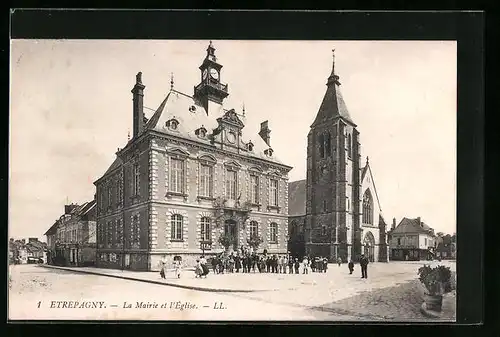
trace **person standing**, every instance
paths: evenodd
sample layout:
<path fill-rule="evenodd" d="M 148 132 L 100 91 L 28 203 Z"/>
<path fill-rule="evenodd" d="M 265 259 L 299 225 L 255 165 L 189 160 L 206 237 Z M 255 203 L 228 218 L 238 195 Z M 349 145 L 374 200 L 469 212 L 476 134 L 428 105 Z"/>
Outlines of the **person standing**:
<path fill-rule="evenodd" d="M 351 260 L 353 259 L 351 259 L 348 264 L 348 268 L 351 275 L 352 274 L 354 270 L 354 262 Z"/>
<path fill-rule="evenodd" d="M 368 262 L 369 264 L 368 258 L 366 258 L 364 254 L 362 254 L 360 259 L 360 263 L 362 276 L 361 278 L 367 278 L 367 270 Z"/>
<path fill-rule="evenodd" d="M 300 263 L 298 258 L 295 258 L 295 262 L 294 264 L 295 270 L 295 274 L 299 274 L 300 264 Z"/>
<path fill-rule="evenodd" d="M 160 259 L 160 273 L 161 279 L 166 279 L 165 275 L 166 267 L 166 261 L 164 256 L 161 261 Z"/>
<path fill-rule="evenodd" d="M 337 259 L 337 263 L 339 267 L 340 267 L 342 263 L 342 260 L 339 256 Z"/>
<path fill-rule="evenodd" d="M 302 263 L 303 270 L 303 274 L 308 274 L 309 264 L 308 265 L 308 260 L 307 256 L 304 256 Z"/>
<path fill-rule="evenodd" d="M 180 278 L 181 274 L 182 267 L 182 263 L 180 259 L 176 259 L 178 260 L 174 260 L 174 270 L 177 277 L 178 278 Z"/>
<path fill-rule="evenodd" d="M 294 265 L 293 257 L 290 255 L 288 259 L 288 262 L 289 274 L 293 274 L 293 263 Z"/>
<path fill-rule="evenodd" d="M 328 268 L 328 258 L 324 257 L 326 258 L 323 258 L 323 272 L 326 273 Z"/>
<path fill-rule="evenodd" d="M 245 273 L 247 272 L 247 262 L 246 255 L 243 255 L 242 258 L 242 264 L 243 268 L 242 272 Z"/>
<path fill-rule="evenodd" d="M 285 274 L 287 273 L 288 261 L 288 259 L 286 255 L 284 256 L 283 257 L 282 263 L 283 273 Z"/>

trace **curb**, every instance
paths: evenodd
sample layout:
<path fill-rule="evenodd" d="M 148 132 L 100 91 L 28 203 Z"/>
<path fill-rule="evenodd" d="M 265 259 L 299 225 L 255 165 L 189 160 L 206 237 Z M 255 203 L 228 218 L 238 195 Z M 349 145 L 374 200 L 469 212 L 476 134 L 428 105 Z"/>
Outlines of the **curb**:
<path fill-rule="evenodd" d="M 251 290 L 245 289 L 235 289 L 213 288 L 183 285 L 181 284 L 165 282 L 152 280 L 142 279 L 133 277 L 125 276 L 114 275 L 97 272 L 86 270 L 81 270 L 75 269 L 56 266 L 46 265 L 42 265 L 43 268 L 62 270 L 79 273 L 95 275 L 108 277 L 129 280 L 142 282 L 147 283 L 174 287 L 193 290 L 208 292 L 236 293 L 243 293 L 276 291 L 280 289 Z"/>

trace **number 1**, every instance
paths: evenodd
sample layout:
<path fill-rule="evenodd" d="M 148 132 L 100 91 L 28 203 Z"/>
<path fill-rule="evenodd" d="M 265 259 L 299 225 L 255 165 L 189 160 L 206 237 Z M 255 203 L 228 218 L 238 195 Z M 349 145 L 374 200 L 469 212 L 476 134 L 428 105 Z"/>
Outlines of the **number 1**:
<path fill-rule="evenodd" d="M 39 301 L 38 303 L 38 307 L 39 309 L 41 305 L 41 301 Z"/>

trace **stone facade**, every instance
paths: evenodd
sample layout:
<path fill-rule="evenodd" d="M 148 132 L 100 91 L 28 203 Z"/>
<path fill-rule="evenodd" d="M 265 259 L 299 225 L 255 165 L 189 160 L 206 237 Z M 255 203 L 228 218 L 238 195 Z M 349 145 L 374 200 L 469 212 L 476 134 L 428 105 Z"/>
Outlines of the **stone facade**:
<path fill-rule="evenodd" d="M 351 259 L 358 260 L 361 254 L 367 255 L 371 261 L 387 261 L 387 250 L 385 228 L 379 202 L 368 161 L 365 166 L 361 168 L 361 144 L 357 127 L 350 116 L 339 89 L 340 83 L 333 66 L 332 71 L 327 83 L 327 90 L 322 103 L 308 135 L 305 211 L 304 218 L 305 226 L 304 237 L 306 254 L 317 256 L 325 256 L 333 260 L 340 258 L 345 262 Z M 300 223 L 302 218 L 293 219 L 296 223 Z"/>
<path fill-rule="evenodd" d="M 258 224 L 258 233 L 264 241 L 258 249 L 281 254 L 287 252 L 286 241 L 288 220 L 288 174 L 292 167 L 283 164 L 277 159 L 270 145 L 268 125 L 263 123 L 261 132 L 265 137 L 258 136 L 246 141 L 242 130 L 244 126 L 244 115 L 222 108 L 222 101 L 227 95 L 227 87 L 208 75 L 220 70 L 221 66 L 217 64 L 213 55 L 215 49 L 210 44 L 202 68 L 202 82 L 195 87 L 195 96 L 190 96 L 172 89 L 150 120 L 136 116 L 144 116 L 141 106 L 134 103 L 134 123 L 144 123 L 134 128 L 137 132 L 125 147 L 117 152 L 116 160 L 102 177 L 96 181 L 98 212 L 98 267 L 140 270 L 157 270 L 161 259 L 166 256 L 167 264 L 171 265 L 174 256 L 181 256 L 185 266 L 193 266 L 200 255 L 212 255 L 224 251 L 218 240 L 221 235 L 230 231 L 236 235 L 237 243 L 234 248 L 239 248 L 247 245 L 249 222 L 255 220 Z M 142 74 L 138 73 L 133 91 L 134 102 L 140 101 L 145 87 L 142 83 Z M 256 180 L 250 176 L 258 177 L 257 185 L 252 185 Z"/>

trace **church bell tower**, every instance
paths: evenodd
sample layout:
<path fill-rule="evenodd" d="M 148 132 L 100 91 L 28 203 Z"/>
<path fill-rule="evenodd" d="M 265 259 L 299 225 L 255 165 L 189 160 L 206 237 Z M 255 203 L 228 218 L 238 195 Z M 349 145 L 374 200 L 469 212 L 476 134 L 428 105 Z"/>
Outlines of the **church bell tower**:
<path fill-rule="evenodd" d="M 229 95 L 228 90 L 228 85 L 221 82 L 221 70 L 223 66 L 217 62 L 217 59 L 215 55 L 215 49 L 213 46 L 212 41 L 210 41 L 205 58 L 199 68 L 201 73 L 201 79 L 199 84 L 194 87 L 194 97 L 205 109 L 208 115 L 212 112 L 219 112 L 222 108 L 223 100 Z"/>
<path fill-rule="evenodd" d="M 324 256 L 334 260 L 340 257 L 345 263 L 350 259 L 356 260 L 361 250 L 360 213 L 360 151 L 359 134 L 353 121 L 350 116 L 339 89 L 340 85 L 339 77 L 335 72 L 335 55 L 333 55 L 332 71 L 327 81 L 327 89 L 315 119 L 308 134 L 307 158 L 306 221 L 306 253 L 315 256 Z"/>

